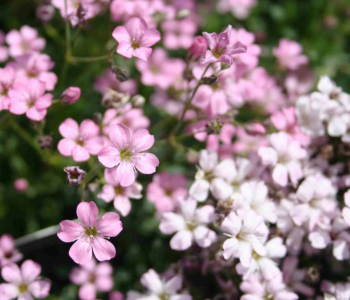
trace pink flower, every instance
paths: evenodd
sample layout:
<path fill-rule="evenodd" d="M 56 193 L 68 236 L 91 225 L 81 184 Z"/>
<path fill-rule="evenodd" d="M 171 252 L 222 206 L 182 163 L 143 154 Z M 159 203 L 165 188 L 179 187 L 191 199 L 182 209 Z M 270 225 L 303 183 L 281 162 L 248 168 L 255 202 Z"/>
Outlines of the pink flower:
<path fill-rule="evenodd" d="M 54 90 L 56 84 L 58 79 L 55 73 L 49 71 L 53 68 L 55 64 L 48 55 L 44 54 L 36 53 L 25 55 L 17 57 L 14 62 L 8 63 L 16 69 L 16 78 L 18 78 L 18 81 L 22 82 L 22 81 L 26 82 L 26 79 L 35 78 L 45 83 L 46 90 L 50 91 Z"/>
<path fill-rule="evenodd" d="M 109 137 L 113 144 L 113 146 L 108 146 L 104 148 L 99 152 L 98 157 L 99 161 L 106 167 L 109 168 L 117 167 L 116 171 L 118 180 L 123 187 L 130 186 L 135 180 L 136 176 L 135 167 L 143 174 L 151 174 L 155 172 L 156 168 L 159 164 L 159 160 L 154 154 L 141 152 L 151 148 L 154 143 L 154 136 L 149 134 L 148 130 L 144 129 L 139 129 L 133 135 L 130 130 L 130 129 L 123 124 L 118 124 L 110 127 Z"/>
<path fill-rule="evenodd" d="M 154 204 L 158 212 L 162 213 L 169 211 L 173 211 L 177 205 L 179 200 L 185 197 L 188 193 L 186 188 L 187 184 L 187 179 L 180 174 L 175 174 L 173 175 L 167 172 L 162 172 L 154 175 L 153 180 L 148 186 L 147 191 L 147 198 L 150 202 Z"/>
<path fill-rule="evenodd" d="M 249 15 L 252 8 L 257 5 L 257 0 L 219 0 L 218 5 L 217 3 L 217 8 L 220 13 L 224 13 L 231 12 L 236 18 L 241 19 L 246 19 Z"/>
<path fill-rule="evenodd" d="M 90 158 L 90 154 L 96 155 L 100 151 L 103 146 L 102 138 L 99 135 L 99 126 L 89 119 L 84 120 L 79 127 L 78 123 L 74 120 L 68 117 L 59 127 L 59 131 L 64 138 L 59 142 L 57 147 L 60 153 L 65 156 L 72 156 L 74 160 L 78 162 L 82 161 L 86 161 Z"/>
<path fill-rule="evenodd" d="M 168 49 L 175 50 L 181 48 L 187 49 L 191 46 L 194 34 L 197 32 L 197 25 L 195 21 L 190 18 L 188 18 L 181 20 L 169 20 L 161 23 L 162 28 L 164 32 L 164 46 Z"/>
<path fill-rule="evenodd" d="M 12 87 L 16 77 L 16 73 L 14 68 L 8 64 L 4 68 L 0 68 L 0 110 L 9 109 L 10 103 L 10 99 L 8 95 L 8 93 Z"/>
<path fill-rule="evenodd" d="M 49 294 L 51 283 L 47 280 L 42 280 L 38 278 L 41 272 L 41 266 L 37 263 L 31 260 L 27 260 L 23 262 L 20 269 L 16 264 L 10 264 L 2 268 L 1 274 L 3 278 L 7 283 L 0 284 L 0 299 L 7 300 L 13 299 L 18 297 L 19 300 L 33 300 L 33 296 L 40 299 L 46 298 Z"/>
<path fill-rule="evenodd" d="M 21 260 L 23 256 L 15 247 L 15 243 L 13 238 L 11 235 L 5 234 L 0 237 L 0 266 L 3 267 L 8 264 L 17 262 Z"/>
<path fill-rule="evenodd" d="M 29 53 L 38 52 L 44 49 L 46 43 L 44 38 L 38 38 L 38 31 L 35 29 L 25 25 L 19 31 L 15 30 L 11 30 L 6 37 L 6 41 L 9 46 L 9 51 L 10 55 L 14 57 L 22 55 Z"/>
<path fill-rule="evenodd" d="M 106 240 L 109 237 L 115 237 L 122 231 L 123 227 L 122 223 L 118 214 L 113 212 L 109 212 L 103 215 L 98 222 L 98 215 L 99 211 L 97 205 L 93 202 L 82 202 L 77 207 L 77 215 L 81 224 L 69 220 L 65 220 L 60 223 L 62 229 L 58 231 L 58 237 L 64 242 L 75 242 L 70 249 L 69 252 L 70 257 L 78 264 L 84 265 L 92 259 L 92 251 L 99 262 L 112 259 L 116 254 L 116 250 L 112 243 Z"/>
<path fill-rule="evenodd" d="M 124 296 L 121 292 L 117 291 L 114 291 L 110 293 L 109 296 L 108 300 L 124 300 Z"/>
<path fill-rule="evenodd" d="M 159 31 L 153 28 L 149 29 L 146 22 L 142 19 L 137 17 L 132 17 L 126 24 L 126 26 L 119 26 L 114 29 L 112 35 L 119 43 L 117 50 L 117 54 L 118 53 L 130 59 L 133 56 L 137 57 L 143 60 L 148 60 L 152 52 L 151 46 L 155 44 L 161 39 Z"/>
<path fill-rule="evenodd" d="M 298 43 L 294 41 L 287 39 L 280 39 L 278 48 L 273 48 L 273 53 L 276 57 L 281 67 L 291 70 L 295 70 L 302 65 L 304 65 L 308 63 L 308 57 L 305 55 L 301 54 L 303 50 L 302 46 Z"/>
<path fill-rule="evenodd" d="M 197 59 L 201 57 L 205 52 L 207 50 L 208 44 L 207 40 L 202 36 L 196 36 L 193 41 L 191 46 L 189 50 L 191 57 Z"/>
<path fill-rule="evenodd" d="M 105 169 L 104 176 L 107 182 L 107 185 L 104 185 L 101 192 L 96 196 L 102 199 L 106 202 L 111 202 L 113 199 L 115 209 L 119 211 L 122 216 L 126 216 L 130 213 L 132 205 L 129 198 L 135 199 L 139 199 L 143 197 L 141 193 L 142 189 L 142 185 L 137 182 L 135 182 L 129 186 L 125 187 L 121 186 L 117 178 L 117 173 L 116 175 L 117 168 L 113 168 L 111 169 Z"/>
<path fill-rule="evenodd" d="M 37 79 L 32 78 L 25 81 L 26 84 L 17 82 L 13 84 L 12 89 L 8 93 L 11 102 L 9 110 L 11 113 L 19 115 L 26 113 L 26 116 L 30 119 L 36 121 L 40 121 L 44 119 L 47 113 L 47 109 L 52 103 L 52 94 L 45 94 L 45 84 Z"/>
<path fill-rule="evenodd" d="M 96 260 L 92 259 L 89 262 L 80 267 L 74 267 L 70 275 L 71 282 L 77 285 L 82 285 L 79 289 L 79 298 L 82 300 L 95 300 L 97 291 L 108 292 L 112 290 L 113 286 L 113 276 L 112 278 L 113 268 L 109 263 L 105 262 L 96 265 Z"/>
<path fill-rule="evenodd" d="M 78 101 L 81 95 L 81 89 L 78 87 L 69 87 L 62 93 L 61 98 L 62 103 L 68 105 L 68 104 L 72 104 Z"/>
<path fill-rule="evenodd" d="M 20 178 L 16 180 L 15 179 L 14 185 L 15 189 L 19 192 L 25 192 L 27 190 L 28 186 L 28 181 L 24 178 Z"/>
<path fill-rule="evenodd" d="M 163 213 L 159 228 L 162 233 L 169 234 L 177 233 L 172 238 L 170 242 L 170 247 L 175 250 L 182 251 L 190 248 L 194 241 L 201 247 L 206 248 L 216 241 L 216 233 L 207 227 L 207 224 L 215 221 L 216 217 L 214 206 L 207 205 L 197 208 L 197 201 L 190 199 L 180 202 L 181 214 L 170 212 Z"/>
<path fill-rule="evenodd" d="M 183 76 L 186 66 L 184 61 L 180 59 L 168 58 L 168 54 L 165 50 L 157 47 L 154 51 L 154 55 L 147 61 L 138 60 L 136 63 L 137 68 L 141 73 L 141 80 L 143 84 L 151 86 L 156 85 L 163 89 L 167 89 Z"/>
<path fill-rule="evenodd" d="M 203 37 L 207 40 L 210 50 L 207 50 L 204 56 L 201 60 L 201 64 L 206 64 L 218 62 L 224 62 L 231 65 L 233 64 L 233 55 L 247 52 L 247 47 L 240 42 L 236 42 L 234 45 L 230 45 L 230 39 L 232 26 L 230 24 L 223 32 L 218 35 L 215 33 L 211 33 L 203 32 Z"/>

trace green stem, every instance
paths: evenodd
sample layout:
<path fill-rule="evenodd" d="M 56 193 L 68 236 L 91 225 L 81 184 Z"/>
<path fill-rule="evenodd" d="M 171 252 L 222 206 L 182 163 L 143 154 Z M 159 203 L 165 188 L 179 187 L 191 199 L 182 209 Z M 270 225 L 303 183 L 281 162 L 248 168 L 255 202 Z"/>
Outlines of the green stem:
<path fill-rule="evenodd" d="M 190 106 L 193 99 L 200 85 L 202 80 L 209 68 L 211 64 L 208 64 L 201 77 L 198 81 L 197 84 L 194 89 L 191 96 L 187 101 L 185 104 L 184 109 L 180 118 L 180 120 L 174 128 L 172 132 L 171 131 L 170 136 L 176 135 L 177 131 L 179 130 L 181 126 L 184 121 L 184 118 L 187 111 Z"/>
<path fill-rule="evenodd" d="M 110 55 L 100 55 L 102 56 L 88 57 L 81 57 L 71 56 L 69 57 L 69 61 L 74 63 L 75 62 L 84 62 L 86 63 L 99 61 L 103 60 L 107 60 L 109 56 Z"/>
<path fill-rule="evenodd" d="M 68 12 L 68 7 L 67 0 L 65 0 L 65 13 L 66 17 L 65 26 L 66 44 L 66 57 L 72 56 L 71 55 L 71 28 L 69 19 L 67 18 Z"/>
<path fill-rule="evenodd" d="M 86 186 L 96 175 L 102 167 L 102 164 L 98 163 L 98 164 L 94 169 L 90 170 L 82 181 L 79 187 L 79 193 L 82 197 L 83 191 Z"/>

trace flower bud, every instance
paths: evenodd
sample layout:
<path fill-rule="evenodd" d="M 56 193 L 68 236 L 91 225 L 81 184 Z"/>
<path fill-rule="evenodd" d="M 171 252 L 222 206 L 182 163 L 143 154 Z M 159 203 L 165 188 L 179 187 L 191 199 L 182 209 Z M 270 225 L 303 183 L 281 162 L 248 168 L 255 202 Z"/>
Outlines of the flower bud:
<path fill-rule="evenodd" d="M 127 71 L 126 70 L 119 67 L 114 66 L 113 68 L 112 66 L 112 70 L 116 75 L 117 79 L 121 82 L 127 81 L 129 79 L 129 75 Z"/>
<path fill-rule="evenodd" d="M 78 87 L 69 87 L 62 93 L 61 98 L 61 103 L 65 105 L 72 104 L 78 101 L 81 95 L 81 89 Z"/>
<path fill-rule="evenodd" d="M 53 17 L 54 15 L 55 10 L 53 6 L 51 5 L 42 5 L 38 7 L 36 11 L 36 15 L 39 19 L 45 23 L 49 22 Z"/>
<path fill-rule="evenodd" d="M 144 103 L 145 105 L 146 98 L 141 95 L 136 95 L 131 98 L 132 107 L 133 106 L 135 108 L 139 108 L 143 107 Z"/>
<path fill-rule="evenodd" d="M 202 84 L 207 85 L 211 85 L 216 84 L 218 79 L 217 76 L 213 75 L 210 75 L 212 76 L 202 78 L 201 83 Z"/>
<path fill-rule="evenodd" d="M 28 181 L 24 178 L 20 178 L 16 180 L 15 179 L 14 186 L 17 191 L 22 193 L 26 191 L 28 187 Z"/>
<path fill-rule="evenodd" d="M 122 106 L 127 103 L 130 99 L 130 94 L 128 93 L 121 93 L 116 91 L 112 89 L 109 89 L 104 93 L 102 101 L 102 105 L 106 106 L 108 108 L 118 108 Z"/>
<path fill-rule="evenodd" d="M 202 36 L 196 36 L 189 50 L 190 57 L 195 60 L 195 59 L 199 59 L 205 52 L 207 50 L 208 44 L 207 40 Z"/>
<path fill-rule="evenodd" d="M 48 149 L 52 148 L 53 144 L 53 140 L 52 135 L 48 135 L 44 136 L 39 136 L 38 139 L 39 144 L 41 149 Z"/>
<path fill-rule="evenodd" d="M 206 130 L 208 134 L 220 134 L 223 124 L 219 121 L 221 120 L 215 119 L 217 120 L 212 120 L 207 123 L 206 126 Z"/>
<path fill-rule="evenodd" d="M 78 167 L 79 166 L 67 166 L 69 167 L 65 167 L 64 170 L 67 174 L 67 182 L 69 182 L 69 185 L 80 185 L 82 181 L 86 175 L 86 172 Z"/>
<path fill-rule="evenodd" d="M 186 18 L 191 15 L 191 11 L 188 9 L 183 9 L 179 10 L 176 14 L 175 18 L 178 20 L 181 20 Z"/>
<path fill-rule="evenodd" d="M 261 135 L 265 133 L 266 131 L 266 130 L 263 125 L 262 125 L 258 123 L 252 123 L 254 124 L 249 124 L 245 126 L 245 128 L 248 133 L 249 134 L 254 136 L 257 135 Z"/>

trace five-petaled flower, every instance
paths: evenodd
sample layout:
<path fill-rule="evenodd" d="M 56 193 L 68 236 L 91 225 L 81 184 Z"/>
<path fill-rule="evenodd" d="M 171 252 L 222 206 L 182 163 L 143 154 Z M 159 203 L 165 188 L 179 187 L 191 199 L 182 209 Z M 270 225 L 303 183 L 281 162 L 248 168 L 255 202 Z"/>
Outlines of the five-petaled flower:
<path fill-rule="evenodd" d="M 161 39 L 159 31 L 157 29 L 151 28 L 149 29 L 146 22 L 141 18 L 136 17 L 132 17 L 126 24 L 126 26 L 119 26 L 115 28 L 112 34 L 113 38 L 118 41 L 119 44 L 116 52 L 130 59 L 133 56 L 137 57 L 143 60 L 148 60 L 153 50 L 150 47 L 157 43 Z"/>
<path fill-rule="evenodd" d="M 58 231 L 58 237 L 64 242 L 75 242 L 70 249 L 69 254 L 72 259 L 78 264 L 85 264 L 92 259 L 92 251 L 99 262 L 112 259 L 117 254 L 114 245 L 105 239 L 109 237 L 115 237 L 122 231 L 123 227 L 122 223 L 118 214 L 114 212 L 109 212 L 103 215 L 99 221 L 98 216 L 99 211 L 97 205 L 92 201 L 90 202 L 82 202 L 77 207 L 77 216 L 81 223 L 81 224 L 69 220 L 65 220 L 60 223 L 62 229 Z"/>
<path fill-rule="evenodd" d="M 105 167 L 110 168 L 117 167 L 116 174 L 121 186 L 129 186 L 134 183 L 136 176 L 135 167 L 143 174 L 151 174 L 155 172 L 159 162 L 158 158 L 153 153 L 145 153 L 141 152 L 151 148 L 154 143 L 154 136 L 149 134 L 149 131 L 145 129 L 138 129 L 133 135 L 130 130 L 130 129 L 123 124 L 120 123 L 115 125 L 111 126 L 109 133 L 109 137 L 113 144 L 112 146 L 107 146 L 100 151 L 98 155 L 98 159 Z"/>

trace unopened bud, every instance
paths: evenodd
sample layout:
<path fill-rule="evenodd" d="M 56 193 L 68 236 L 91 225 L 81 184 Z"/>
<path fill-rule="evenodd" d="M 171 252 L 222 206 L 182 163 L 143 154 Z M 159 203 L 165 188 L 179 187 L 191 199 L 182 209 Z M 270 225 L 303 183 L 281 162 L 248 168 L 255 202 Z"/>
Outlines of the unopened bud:
<path fill-rule="evenodd" d="M 221 70 L 225 70 L 230 68 L 232 66 L 230 64 L 223 62 L 221 62 Z"/>
<path fill-rule="evenodd" d="M 207 50 L 208 44 L 206 39 L 202 36 L 196 36 L 189 50 L 189 54 L 191 58 L 195 60 L 200 58 L 205 52 Z"/>
<path fill-rule="evenodd" d="M 24 178 L 20 178 L 16 180 L 15 179 L 14 186 L 17 191 L 22 193 L 26 191 L 28 187 L 28 181 Z"/>
<path fill-rule="evenodd" d="M 95 112 L 93 115 L 93 120 L 96 124 L 100 124 L 102 122 L 103 116 L 100 112 Z"/>
<path fill-rule="evenodd" d="M 249 124 L 245 126 L 245 128 L 248 134 L 255 136 L 257 135 L 261 135 L 265 133 L 266 131 L 266 130 L 263 125 L 262 125 L 258 123 L 252 123 L 254 124 Z"/>
<path fill-rule="evenodd" d="M 213 75 L 210 75 L 212 76 L 202 78 L 201 83 L 201 84 L 208 85 L 212 85 L 216 84 L 218 79 L 217 76 Z"/>
<path fill-rule="evenodd" d="M 42 5 L 38 7 L 36 11 L 36 15 L 39 19 L 45 23 L 49 22 L 52 18 L 54 15 L 55 10 L 53 6 L 51 5 Z"/>
<path fill-rule="evenodd" d="M 81 93 L 81 89 L 78 87 L 69 87 L 63 92 L 61 96 L 61 100 L 62 104 L 66 105 L 75 103 L 76 102 L 80 99 Z"/>
<path fill-rule="evenodd" d="M 86 172 L 78 167 L 79 166 L 67 166 L 69 167 L 65 167 L 64 170 L 67 174 L 67 182 L 69 182 L 69 185 L 80 185 L 82 181 L 86 175 Z"/>
<path fill-rule="evenodd" d="M 45 136 L 39 136 L 38 139 L 39 144 L 41 149 L 51 149 L 53 145 L 53 140 L 52 135 L 47 135 Z"/>
<path fill-rule="evenodd" d="M 127 81 L 129 79 L 129 75 L 127 71 L 128 70 L 123 69 L 119 67 L 112 67 L 112 69 L 115 73 L 118 80 L 121 82 Z"/>
<path fill-rule="evenodd" d="M 208 134 L 220 134 L 223 124 L 219 121 L 221 120 L 216 119 L 216 120 L 209 121 L 206 125 L 206 129 Z"/>
<path fill-rule="evenodd" d="M 176 18 L 177 20 L 181 20 L 191 15 L 191 11 L 188 9 L 182 9 L 180 10 L 176 13 L 175 19 Z"/>
<path fill-rule="evenodd" d="M 141 95 L 136 95 L 131 98 L 132 107 L 133 106 L 135 108 L 139 108 L 143 107 L 144 103 L 145 105 L 146 98 Z"/>
<path fill-rule="evenodd" d="M 102 104 L 108 108 L 118 108 L 122 106 L 127 103 L 130 99 L 130 94 L 126 93 L 121 93 L 116 91 L 112 89 L 108 89 L 103 95 Z"/>

